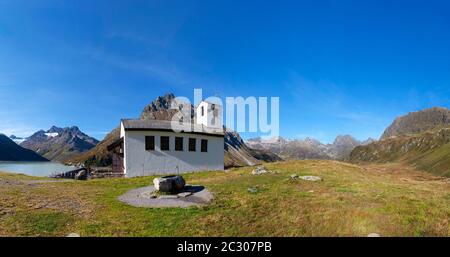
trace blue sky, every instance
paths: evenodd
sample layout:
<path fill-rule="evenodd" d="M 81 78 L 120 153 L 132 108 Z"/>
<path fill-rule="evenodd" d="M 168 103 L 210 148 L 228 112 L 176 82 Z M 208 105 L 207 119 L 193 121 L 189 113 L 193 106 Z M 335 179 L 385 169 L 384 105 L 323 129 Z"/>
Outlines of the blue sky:
<path fill-rule="evenodd" d="M 450 1 L 344 1 L 145 1 L 42 1 L 0 0 L 0 132 L 26 136 L 39 129 L 48 129 L 51 125 L 64 126 L 77 125 L 84 131 L 100 139 L 124 117 L 138 117 L 144 106 L 157 96 L 169 92 L 193 98 L 193 88 L 203 88 L 205 96 L 280 96 L 280 132 L 282 136 L 293 138 L 310 136 L 329 143 L 339 134 L 352 134 L 357 138 L 378 137 L 397 115 L 434 106 L 450 107 Z M 245 138 L 256 134 L 244 134 Z"/>

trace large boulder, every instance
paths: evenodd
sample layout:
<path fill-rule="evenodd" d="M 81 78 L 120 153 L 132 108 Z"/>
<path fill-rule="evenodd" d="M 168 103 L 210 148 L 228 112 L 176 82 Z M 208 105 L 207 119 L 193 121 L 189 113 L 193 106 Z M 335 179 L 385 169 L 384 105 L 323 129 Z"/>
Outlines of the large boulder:
<path fill-rule="evenodd" d="M 166 177 L 155 178 L 153 181 L 156 190 L 160 192 L 167 193 L 174 193 L 182 191 L 186 184 L 185 179 L 181 176 L 164 176 Z"/>

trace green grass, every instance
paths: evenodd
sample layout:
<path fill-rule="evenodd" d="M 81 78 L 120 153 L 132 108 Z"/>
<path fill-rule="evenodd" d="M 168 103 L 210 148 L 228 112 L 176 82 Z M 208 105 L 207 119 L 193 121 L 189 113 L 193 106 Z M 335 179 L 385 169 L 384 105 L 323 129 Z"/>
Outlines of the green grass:
<path fill-rule="evenodd" d="M 362 167 L 331 161 L 291 161 L 264 165 L 269 169 L 277 172 L 257 176 L 251 175 L 252 167 L 233 169 L 228 172 L 205 172 L 185 175 L 186 182 L 206 186 L 215 196 L 213 203 L 205 207 L 161 209 L 141 208 L 132 207 L 118 201 L 117 197 L 131 189 L 149 185 L 154 177 L 123 179 L 101 179 L 85 181 L 54 183 L 24 183 L 33 178 L 0 173 L 0 235 L 31 236 L 63 236 L 73 232 L 86 236 L 365 236 L 372 232 L 387 236 L 450 236 L 450 190 L 448 181 L 417 172 L 409 168 L 396 165 L 379 165 Z M 291 174 L 320 176 L 324 180 L 316 182 L 289 179 Z M 258 193 L 248 193 L 248 187 L 257 187 Z"/>
<path fill-rule="evenodd" d="M 36 236 L 49 236 L 54 235 L 59 233 L 57 232 L 63 231 L 65 226 L 72 222 L 71 216 L 62 212 L 41 211 L 30 213 L 27 211 L 22 211 L 15 214 L 15 217 L 10 217 L 6 219 L 6 223 L 10 226 L 20 226 L 21 231 L 22 235 L 27 236 L 35 235 Z"/>

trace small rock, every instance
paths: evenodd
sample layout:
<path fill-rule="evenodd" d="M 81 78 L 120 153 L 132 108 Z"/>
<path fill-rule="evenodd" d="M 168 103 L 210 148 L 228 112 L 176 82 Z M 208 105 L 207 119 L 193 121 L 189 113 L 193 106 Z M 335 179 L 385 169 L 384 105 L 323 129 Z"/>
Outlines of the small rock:
<path fill-rule="evenodd" d="M 249 191 L 247 192 L 253 193 L 257 193 L 258 191 L 258 189 L 253 187 L 251 188 L 246 189 Z"/>
<path fill-rule="evenodd" d="M 138 196 L 138 197 L 147 198 L 153 198 L 151 199 L 157 198 L 156 192 L 152 191 L 146 191 L 148 192 L 144 192 L 139 195 Z"/>
<path fill-rule="evenodd" d="M 367 237 L 379 237 L 381 236 L 377 233 L 370 233 L 370 235 L 369 233 Z"/>
<path fill-rule="evenodd" d="M 291 179 L 297 179 L 299 176 L 297 174 L 293 174 L 289 177 L 291 177 Z"/>
<path fill-rule="evenodd" d="M 190 192 L 182 192 L 184 193 L 179 193 L 178 195 L 179 197 L 183 197 L 184 198 L 192 195 L 194 193 Z"/>
<path fill-rule="evenodd" d="M 309 190 L 308 193 L 314 193 L 314 190 Z"/>
<path fill-rule="evenodd" d="M 66 236 L 68 237 L 80 237 L 80 235 L 76 233 L 71 233 Z"/>
<path fill-rule="evenodd" d="M 301 176 L 300 178 L 307 181 L 320 181 L 323 179 L 317 176 Z"/>
<path fill-rule="evenodd" d="M 263 167 L 259 167 L 254 170 L 252 172 L 253 175 L 261 175 L 267 173 L 269 173 L 269 171 Z"/>

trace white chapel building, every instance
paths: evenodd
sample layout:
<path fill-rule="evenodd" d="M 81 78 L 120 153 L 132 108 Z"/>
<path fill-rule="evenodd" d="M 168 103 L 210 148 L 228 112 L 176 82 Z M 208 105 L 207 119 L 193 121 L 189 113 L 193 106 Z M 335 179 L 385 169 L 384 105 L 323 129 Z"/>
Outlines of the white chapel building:
<path fill-rule="evenodd" d="M 121 121 L 121 126 L 120 139 L 107 147 L 113 154 L 113 170 L 116 172 L 123 172 L 125 177 L 132 177 L 154 175 L 168 175 L 199 171 L 216 170 L 224 170 L 224 132 L 221 119 L 221 106 L 203 100 L 196 108 L 196 115 L 195 122 L 187 124 L 174 121 L 129 119 L 125 119 Z"/>

